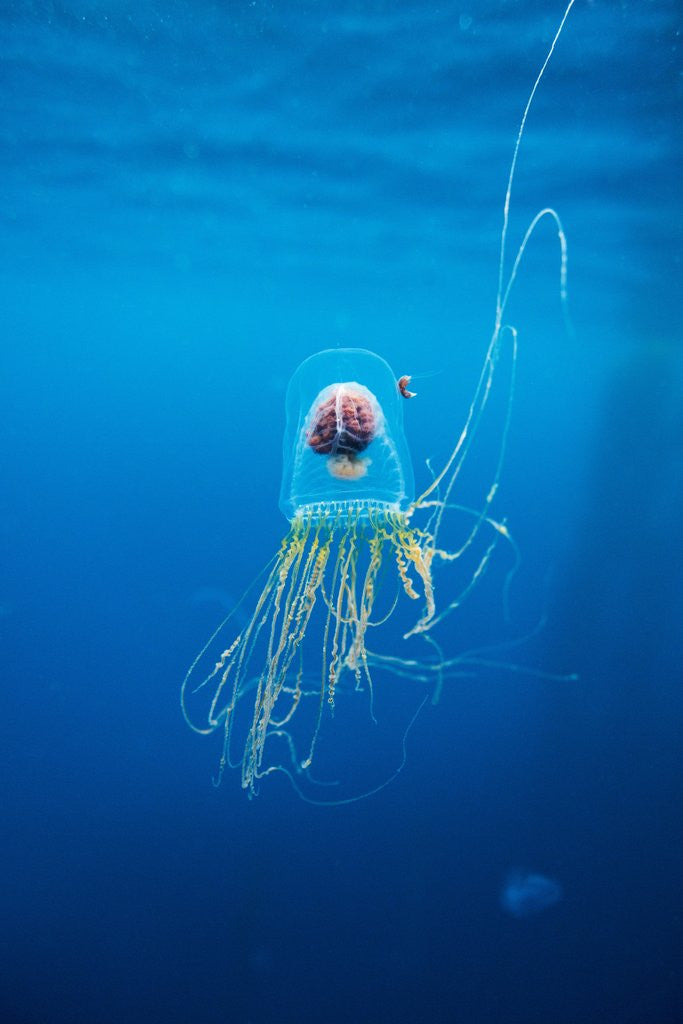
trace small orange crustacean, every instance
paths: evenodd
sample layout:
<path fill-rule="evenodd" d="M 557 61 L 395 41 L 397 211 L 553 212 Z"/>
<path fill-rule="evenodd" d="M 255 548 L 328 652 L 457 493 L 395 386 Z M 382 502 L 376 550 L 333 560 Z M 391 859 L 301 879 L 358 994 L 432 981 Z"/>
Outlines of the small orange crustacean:
<path fill-rule="evenodd" d="M 402 375 L 397 382 L 399 391 L 404 398 L 408 399 L 416 397 L 416 393 L 408 390 L 408 386 L 411 380 L 411 375 Z"/>

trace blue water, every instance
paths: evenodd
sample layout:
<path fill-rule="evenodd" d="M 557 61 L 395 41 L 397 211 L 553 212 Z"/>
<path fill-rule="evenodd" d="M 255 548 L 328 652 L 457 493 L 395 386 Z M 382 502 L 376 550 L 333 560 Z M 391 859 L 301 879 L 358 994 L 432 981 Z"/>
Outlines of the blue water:
<path fill-rule="evenodd" d="M 284 776 L 270 776 L 250 802 L 232 771 L 213 787 L 221 740 L 190 733 L 179 712 L 179 684 L 198 649 L 274 552 L 287 525 L 278 508 L 285 387 L 300 360 L 329 345 L 366 346 L 418 381 L 404 412 L 418 486 L 452 449 L 464 421 L 493 325 L 505 183 L 522 110 L 564 10 L 555 0 L 479 0 L 469 5 L 411 0 L 230 1 L 3 0 L 0 4 L 0 591 L 2 782 L 0 1017 L 11 1024 L 378 1022 L 676 1024 L 683 1019 L 681 838 L 683 379 L 681 348 L 681 62 L 676 0 L 577 0 L 530 112 L 512 196 L 508 264 L 529 220 L 544 205 L 558 209 L 569 241 L 569 330 L 561 313 L 557 234 L 544 222 L 529 248 L 508 313 L 520 331 L 517 382 L 506 463 L 494 507 L 518 542 L 523 561 L 502 604 L 511 551 L 504 550 L 440 637 L 449 654 L 533 635 L 498 658 L 541 673 L 485 668 L 446 684 L 437 706 L 428 701 L 408 737 L 406 765 L 391 785 L 364 801 L 332 809 L 305 805 Z M 339 701 L 327 747 L 347 769 L 349 792 L 371 788 L 400 762 L 402 731 L 424 690 L 383 688 L 377 743 L 369 756 Z M 516 920 L 499 903 L 506 878 L 518 867 L 555 881 L 562 900 Z M 459 501 L 482 499 L 497 449 L 509 364 L 477 443 Z"/>

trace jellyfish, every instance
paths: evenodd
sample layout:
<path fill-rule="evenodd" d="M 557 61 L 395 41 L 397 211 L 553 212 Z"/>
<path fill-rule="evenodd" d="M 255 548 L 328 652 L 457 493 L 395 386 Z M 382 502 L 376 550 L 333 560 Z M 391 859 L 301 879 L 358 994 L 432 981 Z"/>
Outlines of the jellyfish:
<path fill-rule="evenodd" d="M 496 664 L 478 653 L 444 651 L 438 627 L 455 612 L 483 576 L 500 541 L 511 546 L 518 564 L 516 546 L 505 521 L 492 512 L 505 454 L 513 398 L 518 331 L 503 318 L 524 251 L 539 221 L 549 216 L 556 225 L 560 251 L 560 298 L 566 301 L 566 240 L 555 210 L 542 209 L 526 229 L 506 279 L 506 245 L 510 197 L 517 158 L 529 108 L 574 0 L 570 1 L 525 107 L 513 155 L 504 204 L 494 325 L 465 420 L 444 463 L 418 492 L 403 426 L 403 411 L 410 375 L 398 376 L 382 357 L 365 348 L 328 348 L 306 359 L 293 374 L 287 391 L 280 507 L 289 524 L 279 549 L 234 611 L 221 624 L 191 666 L 182 685 L 182 710 L 189 725 L 200 734 L 222 731 L 223 741 L 217 782 L 227 766 L 240 768 L 242 787 L 253 797 L 262 779 L 274 772 L 284 772 L 302 796 L 302 780 L 315 784 L 313 764 L 323 722 L 333 715 L 342 694 L 365 694 L 369 716 L 374 719 L 374 686 L 378 674 L 428 685 L 403 735 L 403 760 L 389 777 L 360 795 L 378 791 L 404 767 L 406 735 L 430 694 L 436 704 L 445 680 L 479 663 Z M 459 503 L 457 485 L 504 364 L 504 413 L 489 485 L 474 508 Z M 461 564 L 467 555 L 469 568 L 456 587 L 436 587 L 436 575 Z M 456 544 L 444 543 L 444 522 L 455 513 L 468 523 Z M 347 799 L 317 800 L 312 802 L 341 803 Z"/>
<path fill-rule="evenodd" d="M 333 714 L 339 693 L 367 693 L 369 716 L 374 717 L 374 684 L 377 674 L 403 677 L 428 686 L 417 711 L 430 696 L 436 704 L 444 680 L 476 664 L 495 664 L 476 652 L 445 654 L 432 631 L 458 608 L 484 573 L 500 540 L 516 548 L 506 523 L 491 514 L 506 443 L 506 421 L 491 485 L 476 509 L 456 504 L 450 496 L 482 417 L 499 362 L 500 336 L 488 359 L 459 441 L 443 468 L 416 496 L 413 468 L 403 426 L 403 400 L 394 371 L 381 356 L 362 348 L 326 349 L 306 359 L 295 372 L 287 390 L 280 508 L 290 526 L 262 579 L 227 618 L 193 664 L 183 684 L 183 710 L 189 724 L 200 734 L 223 729 L 223 746 L 218 779 L 227 765 L 240 766 L 242 786 L 255 796 L 261 779 L 274 772 L 285 772 L 302 796 L 301 776 L 308 781 L 324 716 Z M 437 602 L 436 567 L 448 568 L 477 548 L 464 579 L 447 601 Z M 441 544 L 444 517 L 454 511 L 464 514 L 469 525 L 456 549 Z M 401 624 L 398 641 L 423 642 L 419 653 L 396 649 L 396 629 L 387 650 L 378 643 L 393 621 Z M 245 623 L 221 649 L 221 639 L 234 621 Z M 268 752 L 277 739 L 286 756 L 273 759 Z M 313 802 L 347 802 L 347 798 L 329 800 L 305 797 Z M 512 344 L 509 363 L 513 367 L 517 347 Z M 252 600 L 246 617 L 242 608 Z"/>
<path fill-rule="evenodd" d="M 562 899 L 563 893 L 561 885 L 555 880 L 544 875 L 537 873 L 519 870 L 513 870 L 507 877 L 500 894 L 500 901 L 502 909 L 513 917 L 520 919 L 533 916 L 557 904 Z"/>

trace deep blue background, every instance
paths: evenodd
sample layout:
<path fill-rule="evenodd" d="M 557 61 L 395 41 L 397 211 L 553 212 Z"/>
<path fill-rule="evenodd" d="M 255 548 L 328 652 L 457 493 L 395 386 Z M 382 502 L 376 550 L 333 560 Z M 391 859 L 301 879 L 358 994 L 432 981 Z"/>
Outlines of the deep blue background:
<path fill-rule="evenodd" d="M 301 803 L 283 778 L 268 779 L 256 801 L 247 801 L 235 772 L 211 787 L 219 747 L 188 732 L 178 707 L 179 680 L 222 612 L 201 590 L 215 587 L 235 600 L 274 551 L 286 524 L 277 509 L 285 383 L 301 359 L 331 344 L 367 345 L 402 372 L 427 373 L 405 413 L 418 478 L 425 481 L 424 457 L 444 458 L 463 422 L 492 324 L 504 187 L 520 113 L 563 10 L 551 0 L 422 3 L 417 0 L 289 0 L 216 2 L 0 2 L 0 549 L 2 877 L 0 1015 L 12 1023 L 333 1021 L 672 1024 L 683 1019 L 681 838 L 681 556 L 682 462 L 680 50 L 675 0 L 577 0 L 530 116 L 513 197 L 511 245 L 540 206 L 556 206 L 569 235 L 572 336 L 565 332 L 557 296 L 557 248 L 549 225 L 538 231 L 509 311 L 520 329 L 519 379 L 508 459 L 495 511 L 508 517 L 525 559 L 511 594 L 512 623 L 497 634 L 505 557 L 442 641 L 451 654 L 467 648 L 475 634 L 522 635 L 545 613 L 547 627 L 512 657 L 548 672 L 580 673 L 578 684 L 494 671 L 451 684 L 411 732 L 407 768 L 381 795 L 348 807 L 321 810 Z M 540 915 L 515 921 L 498 904 L 501 882 L 517 866 L 557 878 L 565 898 Z M 490 465 L 495 429 L 472 456 Z M 353 770 L 354 734 L 343 736 Z"/>

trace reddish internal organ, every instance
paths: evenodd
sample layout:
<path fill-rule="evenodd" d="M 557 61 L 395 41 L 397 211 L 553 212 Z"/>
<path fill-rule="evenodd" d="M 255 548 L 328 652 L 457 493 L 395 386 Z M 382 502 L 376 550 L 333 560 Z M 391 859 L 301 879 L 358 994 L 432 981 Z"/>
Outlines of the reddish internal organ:
<path fill-rule="evenodd" d="M 317 408 L 308 435 L 308 444 L 316 453 L 326 455 L 347 455 L 352 457 L 365 450 L 374 438 L 376 430 L 376 418 L 371 402 L 365 395 L 342 384 L 338 386 Z"/>

